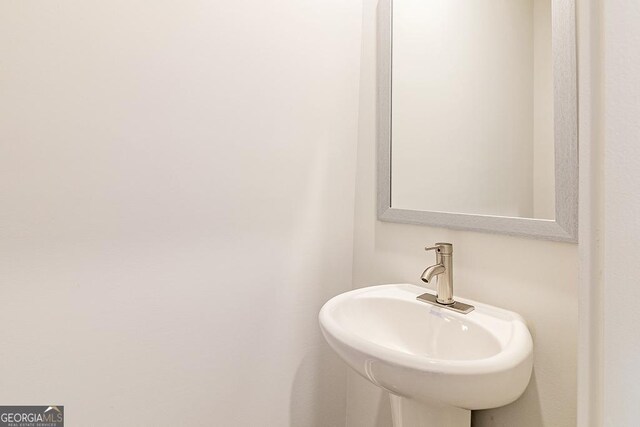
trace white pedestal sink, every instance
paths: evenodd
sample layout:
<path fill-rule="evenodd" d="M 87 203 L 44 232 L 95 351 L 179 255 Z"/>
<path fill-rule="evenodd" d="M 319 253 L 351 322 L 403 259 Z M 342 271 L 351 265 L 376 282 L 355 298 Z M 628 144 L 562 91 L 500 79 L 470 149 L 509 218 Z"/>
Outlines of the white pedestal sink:
<path fill-rule="evenodd" d="M 328 343 L 344 361 L 365 378 L 390 393 L 394 427 L 470 427 L 470 411 L 503 406 L 516 400 L 524 391 L 529 381 L 532 368 L 532 339 L 523 319 L 516 313 L 468 300 L 458 300 L 475 306 L 475 310 L 465 315 L 417 300 L 417 296 L 425 293 L 425 289 L 414 285 L 399 284 L 375 286 L 344 293 L 333 298 L 324 305 L 319 316 L 321 328 Z"/>

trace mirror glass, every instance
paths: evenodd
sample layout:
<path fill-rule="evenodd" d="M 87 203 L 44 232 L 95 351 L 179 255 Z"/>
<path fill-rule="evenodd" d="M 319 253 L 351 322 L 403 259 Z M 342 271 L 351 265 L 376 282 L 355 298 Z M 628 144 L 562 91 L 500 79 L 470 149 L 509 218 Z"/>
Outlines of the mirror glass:
<path fill-rule="evenodd" d="M 542 219 L 553 220 L 555 215 L 553 80 L 551 34 L 551 0 L 394 0 L 392 20 L 391 127 L 391 207 L 401 209 Z"/>

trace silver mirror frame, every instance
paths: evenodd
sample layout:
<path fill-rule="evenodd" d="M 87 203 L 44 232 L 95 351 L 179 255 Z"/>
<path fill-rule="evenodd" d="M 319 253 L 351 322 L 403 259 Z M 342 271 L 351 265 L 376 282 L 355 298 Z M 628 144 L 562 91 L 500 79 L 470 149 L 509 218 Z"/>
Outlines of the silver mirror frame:
<path fill-rule="evenodd" d="M 377 203 L 378 219 L 382 221 L 414 224 L 524 236 L 541 239 L 576 243 L 578 234 L 578 188 L 577 73 L 575 7 L 575 0 L 552 0 L 552 31 L 554 111 L 555 175 L 555 220 L 468 214 L 398 209 L 391 207 L 391 106 L 392 66 L 392 24 L 393 0 L 378 0 L 377 50 L 377 128 L 378 194 Z"/>

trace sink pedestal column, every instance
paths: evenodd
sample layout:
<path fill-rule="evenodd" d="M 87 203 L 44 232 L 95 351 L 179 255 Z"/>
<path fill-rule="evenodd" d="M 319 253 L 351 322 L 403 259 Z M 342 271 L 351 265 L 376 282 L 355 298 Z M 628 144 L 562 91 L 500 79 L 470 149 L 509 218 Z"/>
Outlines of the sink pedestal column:
<path fill-rule="evenodd" d="M 469 410 L 437 404 L 425 404 L 409 399 L 390 394 L 391 408 L 394 427 L 470 427 L 471 421 L 471 411 Z"/>

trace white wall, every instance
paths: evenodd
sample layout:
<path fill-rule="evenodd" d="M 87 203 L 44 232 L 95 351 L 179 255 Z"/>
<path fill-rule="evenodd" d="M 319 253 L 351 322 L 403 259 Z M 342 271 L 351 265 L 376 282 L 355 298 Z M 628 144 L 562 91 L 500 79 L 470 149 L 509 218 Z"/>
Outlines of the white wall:
<path fill-rule="evenodd" d="M 604 194 L 603 165 L 604 152 L 603 87 L 602 80 L 603 58 L 602 17 L 600 0 L 579 0 L 578 5 L 578 31 L 579 117 L 580 199 L 579 220 L 580 224 L 579 237 L 579 319 L 578 374 L 578 402 L 577 427 L 602 427 L 602 328 L 603 228 Z"/>
<path fill-rule="evenodd" d="M 0 324 L 0 403 L 5 404 L 65 404 L 68 425 L 140 425 L 315 426 L 342 425 L 345 414 L 345 368 L 321 341 L 316 315 L 324 300 L 350 287 L 361 14 L 360 1 L 166 1 L 114 0 L 109 2 L 60 0 L 0 2 Z"/>
<path fill-rule="evenodd" d="M 359 287 L 382 283 L 408 282 L 418 284 L 420 271 L 434 261 L 431 255 L 423 253 L 423 245 L 439 241 L 451 241 L 455 247 L 455 290 L 456 294 L 519 312 L 526 318 L 534 338 L 534 371 L 530 385 L 521 399 L 506 407 L 473 413 L 474 426 L 567 427 L 576 425 L 577 291 L 578 245 L 531 240 L 505 236 L 378 222 L 375 217 L 375 18 L 376 0 L 366 0 L 364 4 L 363 44 L 360 96 L 360 132 L 358 148 L 358 172 L 356 186 L 356 207 L 354 269 L 354 286 Z M 391 422 L 388 399 L 380 390 L 354 374 L 349 374 L 347 425 L 351 427 L 388 427 Z"/>
<path fill-rule="evenodd" d="M 640 4 L 634 0 L 604 2 L 604 98 L 605 120 L 604 185 L 604 290 L 603 294 L 604 324 L 603 405 L 604 427 L 629 427 L 638 425 L 640 410 L 638 403 L 640 396 L 640 335 L 637 328 L 640 323 L 640 312 L 637 305 L 640 300 L 640 56 Z"/>

